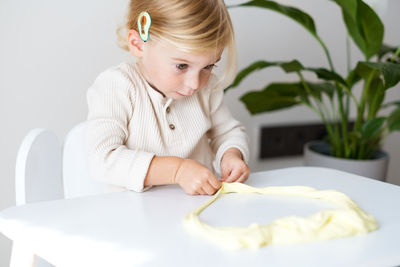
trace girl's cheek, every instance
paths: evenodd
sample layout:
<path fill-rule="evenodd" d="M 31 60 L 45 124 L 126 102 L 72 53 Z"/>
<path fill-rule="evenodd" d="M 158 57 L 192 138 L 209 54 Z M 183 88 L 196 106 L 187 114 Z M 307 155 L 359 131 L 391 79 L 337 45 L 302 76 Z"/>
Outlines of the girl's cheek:
<path fill-rule="evenodd" d="M 201 87 L 204 87 L 207 83 L 211 75 L 211 72 L 210 72 L 203 74 L 203 75 L 201 79 Z"/>

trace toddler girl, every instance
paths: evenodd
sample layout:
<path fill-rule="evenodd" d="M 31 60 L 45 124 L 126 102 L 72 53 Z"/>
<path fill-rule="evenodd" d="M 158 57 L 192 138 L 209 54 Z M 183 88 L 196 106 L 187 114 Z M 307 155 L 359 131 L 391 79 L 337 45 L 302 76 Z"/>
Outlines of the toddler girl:
<path fill-rule="evenodd" d="M 221 186 L 221 181 L 232 182 L 244 182 L 249 176 L 247 137 L 241 124 L 233 119 L 223 102 L 223 89 L 231 83 L 235 74 L 236 59 L 233 26 L 223 0 L 131 0 L 126 25 L 126 33 L 119 41 L 137 59 L 136 63 L 123 63 L 100 74 L 88 91 L 87 96 L 89 110 L 87 135 L 89 152 L 89 163 L 92 176 L 111 186 L 121 187 L 140 192 L 154 185 L 179 184 L 187 194 L 214 194 Z M 220 80 L 212 72 L 226 47 L 227 51 L 227 66 Z M 220 180 L 216 177 L 215 173 L 222 175 Z"/>

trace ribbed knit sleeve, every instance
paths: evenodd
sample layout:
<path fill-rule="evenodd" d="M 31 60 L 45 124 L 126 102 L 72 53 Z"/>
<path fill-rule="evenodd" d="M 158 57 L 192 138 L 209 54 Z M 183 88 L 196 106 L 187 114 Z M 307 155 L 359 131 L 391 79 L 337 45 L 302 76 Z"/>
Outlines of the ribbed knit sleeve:
<path fill-rule="evenodd" d="M 132 82 L 129 77 L 119 70 L 113 69 L 109 69 L 98 76 L 94 83 L 89 89 L 87 94 L 88 110 L 88 118 L 87 141 L 89 156 L 89 167 L 92 177 L 100 180 L 108 184 L 115 185 L 139 192 L 143 191 L 143 185 L 149 166 L 154 154 L 143 151 L 127 148 L 126 143 L 129 136 L 128 126 L 134 110 L 135 96 L 135 89 Z"/>
<path fill-rule="evenodd" d="M 213 89 L 211 92 L 209 101 L 210 105 L 210 116 L 212 127 L 208 133 L 208 135 L 211 141 L 210 144 L 212 149 L 216 155 L 215 160 L 213 163 L 215 169 L 217 173 L 221 173 L 220 164 L 223 155 L 226 150 L 230 148 L 236 148 L 240 150 L 244 160 L 247 164 L 249 160 L 248 138 L 244 128 L 239 121 L 235 120 L 228 109 L 223 102 L 223 90 Z"/>

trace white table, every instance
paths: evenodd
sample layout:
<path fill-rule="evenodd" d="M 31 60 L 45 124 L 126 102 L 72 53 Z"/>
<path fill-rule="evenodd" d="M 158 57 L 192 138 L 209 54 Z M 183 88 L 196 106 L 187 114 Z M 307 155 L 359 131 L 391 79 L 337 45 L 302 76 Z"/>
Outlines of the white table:
<path fill-rule="evenodd" d="M 188 196 L 177 186 L 160 186 L 143 193 L 127 192 L 114 193 L 97 196 L 37 203 L 5 209 L 0 214 L 0 230 L 4 235 L 28 248 L 31 252 L 41 256 L 57 266 L 77 267 L 82 266 L 175 266 L 364 266 L 400 266 L 400 187 L 370 179 L 330 169 L 307 167 L 297 167 L 263 172 L 253 173 L 247 183 L 256 187 L 273 186 L 304 185 L 322 189 L 335 189 L 347 194 L 366 211 L 375 216 L 380 226 L 378 230 L 366 235 L 312 243 L 283 246 L 273 245 L 254 250 L 227 251 L 208 241 L 193 236 L 185 231 L 182 224 L 184 215 L 206 201 L 210 196 Z M 256 195 L 232 194 L 224 196 L 202 213 L 201 218 L 211 225 L 237 225 L 244 226 L 254 221 L 267 223 L 276 218 L 287 215 L 310 215 L 328 204 L 306 199 L 283 197 L 271 197 Z"/>

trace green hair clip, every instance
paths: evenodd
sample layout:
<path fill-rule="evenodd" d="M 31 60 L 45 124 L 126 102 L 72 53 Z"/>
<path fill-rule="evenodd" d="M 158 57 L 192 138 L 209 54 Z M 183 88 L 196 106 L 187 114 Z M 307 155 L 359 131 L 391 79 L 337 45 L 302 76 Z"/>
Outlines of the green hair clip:
<path fill-rule="evenodd" d="M 151 24 L 151 18 L 148 12 L 144 11 L 139 14 L 137 22 L 137 25 L 140 37 L 144 42 L 147 42 L 149 38 L 149 31 Z"/>

